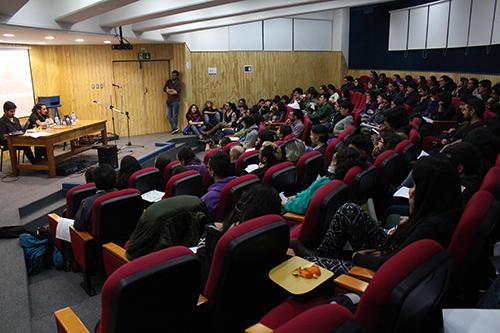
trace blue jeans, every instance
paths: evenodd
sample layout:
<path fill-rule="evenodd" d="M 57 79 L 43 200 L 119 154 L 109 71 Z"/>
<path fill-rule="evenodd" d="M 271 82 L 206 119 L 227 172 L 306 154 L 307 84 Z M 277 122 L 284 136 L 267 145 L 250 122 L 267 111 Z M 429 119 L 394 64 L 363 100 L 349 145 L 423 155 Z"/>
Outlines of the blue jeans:
<path fill-rule="evenodd" d="M 199 137 L 201 135 L 200 130 L 204 130 L 207 128 L 204 126 L 198 128 L 196 125 L 189 125 L 189 128 L 193 133 L 194 134 Z"/>
<path fill-rule="evenodd" d="M 213 118 L 214 118 L 216 123 L 219 123 L 221 120 L 221 114 L 218 112 L 217 111 L 215 115 L 204 115 L 204 123 L 207 125 L 209 125 L 212 117 Z"/>
<path fill-rule="evenodd" d="M 167 118 L 170 123 L 172 130 L 174 130 L 178 129 L 178 118 L 180 106 L 180 101 L 176 101 L 171 103 L 167 103 Z"/>

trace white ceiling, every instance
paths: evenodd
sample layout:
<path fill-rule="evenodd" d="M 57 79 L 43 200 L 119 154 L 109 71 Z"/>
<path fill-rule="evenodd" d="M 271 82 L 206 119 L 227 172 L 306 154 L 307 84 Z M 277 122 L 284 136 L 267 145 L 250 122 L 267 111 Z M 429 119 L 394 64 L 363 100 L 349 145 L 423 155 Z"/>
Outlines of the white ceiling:
<path fill-rule="evenodd" d="M 280 17 L 293 16 L 342 8 L 386 2 L 389 0 L 213 0 L 0 0 L 0 43 L 41 44 L 53 45 L 74 44 L 102 44 L 106 40 L 116 43 L 116 27 L 122 26 L 125 37 L 132 43 L 145 42 L 164 42 L 168 36 L 202 30 Z M 5 33 L 15 34 L 15 37 L 3 37 Z M 45 36 L 54 36 L 54 40 L 46 40 Z M 82 43 L 75 42 L 79 38 L 84 39 Z"/>

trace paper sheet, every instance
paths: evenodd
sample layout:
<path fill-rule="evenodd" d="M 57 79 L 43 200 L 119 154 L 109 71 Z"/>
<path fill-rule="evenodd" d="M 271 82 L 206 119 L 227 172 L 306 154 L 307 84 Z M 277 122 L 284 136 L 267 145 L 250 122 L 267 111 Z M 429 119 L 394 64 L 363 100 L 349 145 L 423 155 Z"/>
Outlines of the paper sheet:
<path fill-rule="evenodd" d="M 50 136 L 48 135 L 52 134 L 45 131 L 41 131 L 39 132 L 35 132 L 25 133 L 25 135 L 33 138 L 36 138 L 46 136 Z"/>
<path fill-rule="evenodd" d="M 427 117 L 423 116 L 422 119 L 428 123 L 431 123 L 431 125 L 434 121 L 431 119 Z"/>
<path fill-rule="evenodd" d="M 499 332 L 500 324 L 500 310 L 486 309 L 443 309 L 443 313 L 444 333 L 474 333 L 478 332 L 485 333 L 495 333 Z"/>
<path fill-rule="evenodd" d="M 395 192 L 393 196 L 396 197 L 400 197 L 408 199 L 409 197 L 409 192 L 410 188 L 406 187 L 403 186 Z"/>
<path fill-rule="evenodd" d="M 71 242 L 70 233 L 70 227 L 74 225 L 74 221 L 73 219 L 63 218 L 62 217 L 58 219 L 58 222 L 56 230 L 56 238 L 59 239 L 69 242 Z"/>
<path fill-rule="evenodd" d="M 420 154 L 417 158 L 418 159 L 425 156 L 429 156 L 429 154 L 423 150 L 422 150 Z"/>
<path fill-rule="evenodd" d="M 283 206 L 288 202 L 288 198 L 284 195 L 284 192 L 280 192 L 279 195 L 280 198 Z"/>
<path fill-rule="evenodd" d="M 163 197 L 165 193 L 160 191 L 154 190 L 152 190 L 141 195 L 142 199 L 149 202 L 153 202 L 152 203 L 160 201 Z"/>
<path fill-rule="evenodd" d="M 192 252 L 196 254 L 197 252 L 197 246 L 193 247 L 188 248 L 192 251 Z"/>
<path fill-rule="evenodd" d="M 245 171 L 248 173 L 250 173 L 255 170 L 258 169 L 258 165 L 256 164 L 252 164 L 248 165 L 245 169 Z"/>

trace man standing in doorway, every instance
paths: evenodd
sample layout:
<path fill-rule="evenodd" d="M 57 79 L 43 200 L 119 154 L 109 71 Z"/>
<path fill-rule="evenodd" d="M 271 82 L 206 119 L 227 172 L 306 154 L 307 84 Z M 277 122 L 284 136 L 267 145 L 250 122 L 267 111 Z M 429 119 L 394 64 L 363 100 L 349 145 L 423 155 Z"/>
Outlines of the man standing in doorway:
<path fill-rule="evenodd" d="M 168 97 L 167 102 L 167 118 L 170 123 L 172 130 L 171 134 L 175 134 L 179 132 L 178 125 L 178 118 L 180 106 L 180 96 L 183 86 L 181 81 L 179 78 L 179 71 L 175 70 L 171 72 L 171 76 L 169 80 L 165 84 L 163 91 L 166 92 Z"/>

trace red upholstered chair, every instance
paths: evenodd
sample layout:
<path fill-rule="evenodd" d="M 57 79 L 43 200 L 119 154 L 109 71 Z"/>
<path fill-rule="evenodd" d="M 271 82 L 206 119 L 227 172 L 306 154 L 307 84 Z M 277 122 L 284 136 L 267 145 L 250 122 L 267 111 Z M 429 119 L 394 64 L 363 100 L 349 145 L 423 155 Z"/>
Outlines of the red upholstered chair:
<path fill-rule="evenodd" d="M 351 190 L 353 186 L 355 181 L 355 177 L 364 170 L 363 169 L 361 166 L 355 166 L 350 168 L 344 177 L 343 181 Z"/>
<path fill-rule="evenodd" d="M 163 181 L 161 189 L 162 187 L 163 189 L 170 178 L 174 169 L 181 166 L 180 162 L 179 160 L 175 160 L 171 162 L 165 167 L 165 169 L 163 175 Z"/>
<path fill-rule="evenodd" d="M 420 139 L 421 137 L 418 131 L 414 128 L 413 127 L 410 131 L 409 135 L 409 139 L 411 143 L 418 145 L 420 143 Z"/>
<path fill-rule="evenodd" d="M 285 143 L 289 140 L 296 138 L 294 137 L 296 136 L 292 133 L 293 134 L 290 134 L 284 137 L 283 140 Z"/>
<path fill-rule="evenodd" d="M 193 170 L 189 170 L 172 176 L 166 184 L 163 199 L 174 196 L 179 195 L 188 195 L 201 196 L 202 192 L 202 177 L 197 171 Z"/>
<path fill-rule="evenodd" d="M 306 211 L 303 222 L 291 231 L 290 238 L 298 238 L 306 247 L 314 249 L 318 246 L 326 231 L 333 216 L 340 206 L 348 201 L 349 191 L 348 186 L 341 181 L 337 180 L 332 180 L 327 183 L 318 189 L 314 195 Z M 287 214 L 285 214 L 284 218 L 287 218 Z"/>
<path fill-rule="evenodd" d="M 343 141 L 354 133 L 356 129 L 357 128 L 352 125 L 349 126 L 339 134 L 337 138 L 341 141 Z"/>
<path fill-rule="evenodd" d="M 141 194 L 151 191 L 151 190 L 160 189 L 162 176 L 157 168 L 152 167 L 148 167 L 137 171 L 132 174 L 129 178 L 128 185 L 129 188 L 135 188 L 139 190 Z"/>
<path fill-rule="evenodd" d="M 495 166 L 500 167 L 500 154 L 498 154 L 497 157 L 495 164 Z"/>
<path fill-rule="evenodd" d="M 330 164 L 332 160 L 333 156 L 337 150 L 343 147 L 343 142 L 338 138 L 334 138 L 328 145 L 324 155 L 324 169 L 326 170 Z"/>
<path fill-rule="evenodd" d="M 210 157 L 212 154 L 218 151 L 220 151 L 223 149 L 219 148 L 213 148 L 206 151 L 205 150 L 203 161 L 205 165 L 207 165 Z"/>
<path fill-rule="evenodd" d="M 473 195 L 467 204 L 460 220 L 455 230 L 447 250 L 452 260 L 453 275 L 452 276 L 452 288 L 454 295 L 462 295 L 464 299 L 468 300 L 475 299 L 478 286 L 478 281 L 480 277 L 479 263 L 484 255 L 484 250 L 488 239 L 499 217 L 500 203 L 496 201 L 492 194 L 484 190 L 480 190 Z"/>
<path fill-rule="evenodd" d="M 410 123 L 413 128 L 417 130 L 419 129 L 421 124 L 422 124 L 422 119 L 418 117 L 414 117 L 411 121 L 411 123 Z"/>
<path fill-rule="evenodd" d="M 461 104 L 462 104 L 462 102 L 460 98 L 461 97 L 452 97 L 452 99 L 451 103 L 453 107 L 454 107 L 457 112 L 459 112 Z"/>
<path fill-rule="evenodd" d="M 303 141 L 307 144 L 305 145 L 310 145 L 310 134 L 312 127 L 313 124 L 309 117 L 306 115 L 304 115 L 304 129 L 301 138 L 302 142 Z"/>
<path fill-rule="evenodd" d="M 125 189 L 123 190 L 107 193 L 97 198 L 94 202 L 92 208 L 92 224 L 89 232 L 76 231 L 72 226 L 70 230 L 71 243 L 75 261 L 82 267 L 84 274 L 84 282 L 82 286 L 90 295 L 94 293 L 91 286 L 89 273 L 96 270 L 100 271 L 102 262 L 101 249 L 103 244 L 110 242 L 123 246 L 135 228 L 143 210 L 140 192 L 136 189 Z"/>
<path fill-rule="evenodd" d="M 394 255 L 380 267 L 362 295 L 353 318 L 366 333 L 379 332 L 426 332 L 439 311 L 442 300 L 446 290 L 450 273 L 449 257 L 438 243 L 432 240 L 419 240 L 409 245 Z M 276 330 L 292 326 L 286 324 L 308 309 L 313 308 L 326 301 L 319 298 L 308 302 L 286 301 L 263 317 L 260 322 L 264 327 Z M 246 331 L 252 333 L 258 331 L 252 331 L 252 327 Z"/>
<path fill-rule="evenodd" d="M 81 201 L 86 198 L 95 194 L 97 190 L 94 182 L 75 186 L 66 192 L 66 208 L 63 213 L 63 217 L 74 219 L 75 215 L 79 208 Z M 49 218 L 48 222 L 50 236 L 54 244 L 58 249 L 62 250 L 62 241 L 56 238 L 57 221 L 53 219 Z"/>
<path fill-rule="evenodd" d="M 392 194 L 390 191 L 391 184 L 397 186 L 398 184 L 401 173 L 402 160 L 401 156 L 396 153 L 392 150 L 386 150 L 379 155 L 373 163 L 377 170 L 377 183 L 376 192 L 374 197 L 375 207 L 377 214 L 382 214 L 386 207 Z"/>
<path fill-rule="evenodd" d="M 290 162 L 281 162 L 269 168 L 265 173 L 262 180 L 262 183 L 273 187 L 280 192 L 284 192 L 289 195 L 295 192 L 296 188 L 297 170 L 294 164 Z"/>
<path fill-rule="evenodd" d="M 256 322 L 261 316 L 274 307 L 282 300 L 282 290 L 268 278 L 268 271 L 285 260 L 289 242 L 289 228 L 280 215 L 267 215 L 247 221 L 229 229 L 220 239 L 217 244 L 208 278 L 203 295 L 209 300 L 206 304 L 211 322 L 209 327 L 205 327 L 205 331 L 216 332 L 242 332 L 247 327 Z"/>
<path fill-rule="evenodd" d="M 223 150 L 228 154 L 230 153 L 230 150 L 233 146 L 240 145 L 242 144 L 238 141 L 234 141 L 229 143 L 224 146 Z"/>
<path fill-rule="evenodd" d="M 233 210 L 235 205 L 243 193 L 255 184 L 260 183 L 260 179 L 256 175 L 248 174 L 239 177 L 227 183 L 222 189 L 219 201 L 216 212 L 214 221 L 221 221 Z"/>
<path fill-rule="evenodd" d="M 364 205 L 369 198 L 373 198 L 375 194 L 376 190 L 377 182 L 377 171 L 375 167 L 371 166 L 368 168 L 360 171 L 358 166 L 354 171 L 349 170 L 344 178 L 344 182 L 349 186 L 350 190 L 350 201 L 355 203 L 359 205 Z"/>
<path fill-rule="evenodd" d="M 500 166 L 495 166 L 491 168 L 490 168 L 483 180 L 480 189 L 488 192 L 492 194 L 496 199 L 500 199 Z"/>
<path fill-rule="evenodd" d="M 303 190 L 309 187 L 316 179 L 318 175 L 322 173 L 323 167 L 323 157 L 321 153 L 317 151 L 311 151 L 301 156 L 297 162 L 296 166 L 297 170 L 297 190 Z"/>
<path fill-rule="evenodd" d="M 259 162 L 259 153 L 256 149 L 252 151 L 244 152 L 244 153 L 240 155 L 236 162 L 235 167 L 235 176 L 239 176 L 245 173 L 245 169 L 248 165 L 253 164 L 258 164 Z"/>
<path fill-rule="evenodd" d="M 328 333 L 335 332 L 342 329 L 344 333 L 350 333 L 363 332 L 356 324 L 352 329 L 347 329 L 347 325 L 353 325 L 354 315 L 346 308 L 337 304 L 322 304 L 305 311 L 284 324 L 272 332 L 277 333 L 301 333 L 305 332 L 312 333 Z"/>
<path fill-rule="evenodd" d="M 193 325 L 198 324 L 194 318 L 201 286 L 200 263 L 192 252 L 187 248 L 180 246 L 175 246 L 139 258 L 124 265 L 114 272 L 106 281 L 102 289 L 101 298 L 101 314 L 100 321 L 95 331 L 99 333 L 138 332 L 193 332 L 197 330 Z M 64 308 L 54 313 L 58 333 L 69 332 L 66 328 L 76 325 L 81 329 L 77 332 L 88 332 L 71 308 Z"/>

